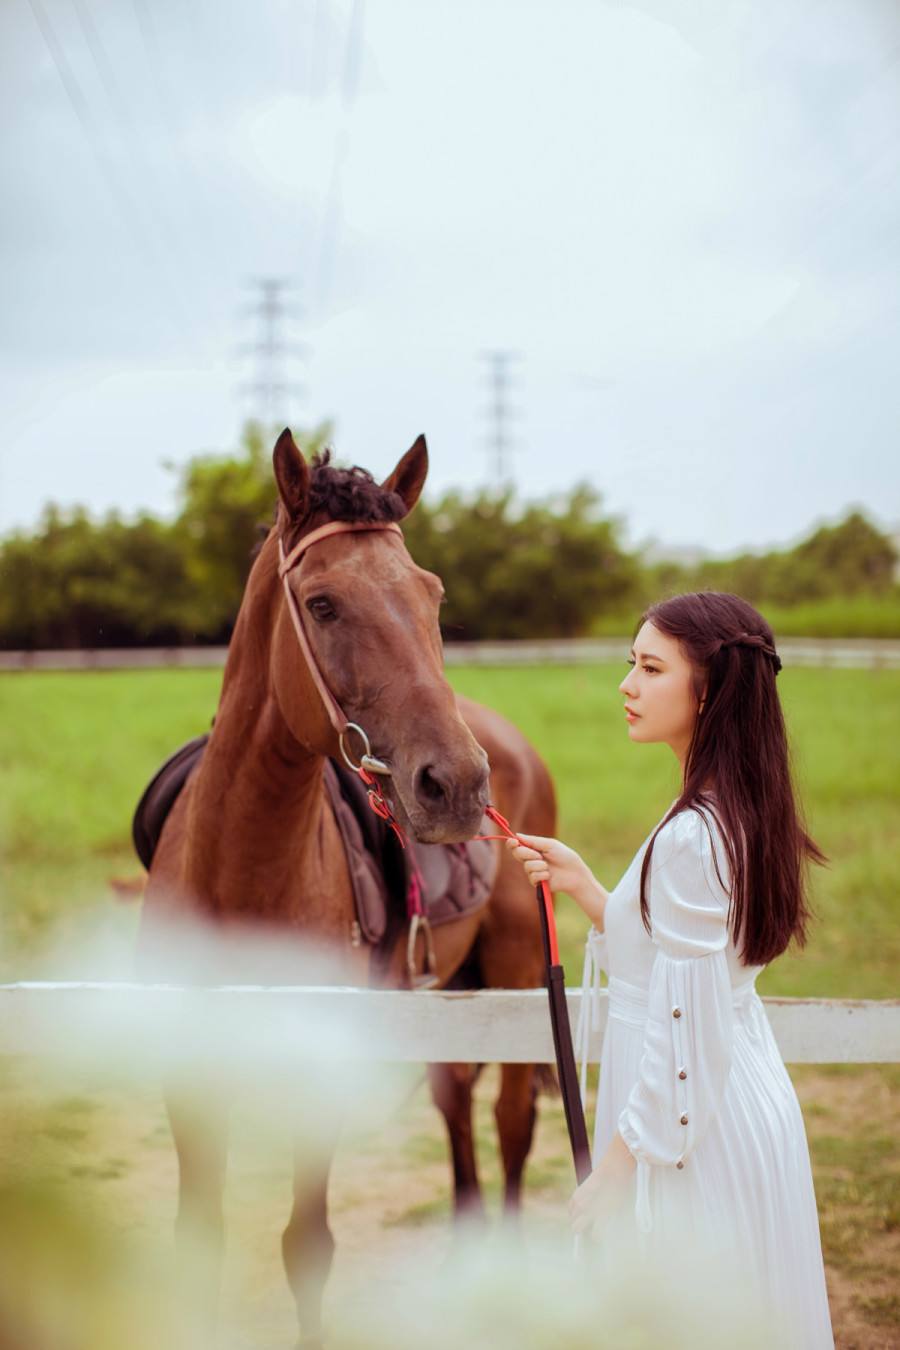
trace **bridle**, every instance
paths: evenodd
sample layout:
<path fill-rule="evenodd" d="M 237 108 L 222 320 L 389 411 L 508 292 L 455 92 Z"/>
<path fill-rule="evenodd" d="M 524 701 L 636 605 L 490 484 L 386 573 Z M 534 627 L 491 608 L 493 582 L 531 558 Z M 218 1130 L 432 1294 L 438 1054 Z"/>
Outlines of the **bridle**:
<path fill-rule="evenodd" d="M 334 728 L 338 733 L 341 752 L 348 766 L 357 774 L 363 767 L 371 774 L 389 775 L 391 770 L 389 766 L 372 755 L 369 739 L 364 729 L 347 718 L 323 676 L 308 639 L 298 605 L 288 580 L 289 573 L 295 568 L 309 547 L 337 534 L 382 531 L 392 532 L 403 538 L 402 529 L 394 522 L 355 522 L 333 521 L 315 529 L 305 536 L 285 555 L 282 541 L 279 537 L 279 563 L 278 572 L 282 582 L 291 619 L 308 668 Z M 345 734 L 351 730 L 355 731 L 362 739 L 365 750 L 358 765 L 352 761 L 345 744 Z"/>
<path fill-rule="evenodd" d="M 366 732 L 359 724 L 349 721 L 322 674 L 307 636 L 298 604 L 289 584 L 288 577 L 310 547 L 325 539 L 339 534 L 380 531 L 391 532 L 403 537 L 401 528 L 395 522 L 355 522 L 331 521 L 309 532 L 285 555 L 283 543 L 279 536 L 279 574 L 284 590 L 289 613 L 305 660 L 333 727 L 338 733 L 341 752 L 346 763 L 366 784 L 370 807 L 392 830 L 405 850 L 407 843 L 405 835 L 395 817 L 392 805 L 375 775 L 390 775 L 392 771 L 389 765 L 371 754 L 371 746 Z M 436 983 L 434 950 L 430 924 L 425 913 L 421 881 L 414 859 L 410 856 L 411 874 L 407 903 L 410 926 L 407 953 L 407 962 L 413 987 L 425 987 Z M 559 968 L 557 937 L 549 889 L 544 882 L 538 888 L 543 917 L 543 930 L 548 967 Z M 500 835 L 479 835 L 474 838 L 498 840 L 516 836 L 509 823 L 492 805 L 488 805 L 484 813 L 504 832 Z M 424 933 L 426 948 L 426 971 L 424 976 L 415 976 L 415 941 L 420 927 Z M 354 763 L 345 745 L 345 734 L 351 730 L 361 737 L 365 750 L 358 764 Z"/>

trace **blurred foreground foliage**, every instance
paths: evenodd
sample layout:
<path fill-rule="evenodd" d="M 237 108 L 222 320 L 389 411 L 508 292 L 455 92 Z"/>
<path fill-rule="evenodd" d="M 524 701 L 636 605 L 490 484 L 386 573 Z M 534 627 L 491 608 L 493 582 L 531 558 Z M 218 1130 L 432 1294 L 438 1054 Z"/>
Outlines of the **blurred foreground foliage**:
<path fill-rule="evenodd" d="M 28 1158 L 27 1148 L 14 1169 L 6 1158 L 0 1176 L 0 1340 L 4 1350 L 122 1350 L 149 1350 L 162 1344 L 177 1350 L 189 1350 L 174 1318 L 174 1300 L 160 1262 L 151 1263 L 146 1252 L 98 1215 L 95 1208 L 75 1207 L 68 1196 L 32 1163 L 22 1166 L 22 1158 Z"/>
<path fill-rule="evenodd" d="M 604 514 L 600 495 L 586 483 L 545 502 L 520 503 L 511 489 L 470 493 L 453 490 L 434 500 L 422 500 L 403 525 L 409 549 L 419 564 L 442 575 L 449 598 L 441 614 L 447 640 L 571 637 L 629 630 L 647 603 L 678 591 L 710 589 L 734 591 L 763 609 L 778 633 L 817 636 L 900 637 L 900 590 L 895 579 L 898 556 L 892 542 L 856 510 L 837 525 L 822 527 L 791 549 L 685 565 L 673 562 L 647 564 L 620 544 L 621 522 Z M 271 466 L 271 438 L 258 423 L 247 423 L 236 453 L 194 456 L 178 473 L 176 518 L 167 522 L 145 513 L 130 522 L 113 512 L 96 521 L 82 508 L 64 511 L 50 504 L 34 533 L 17 532 L 0 544 L 0 647 L 29 649 L 225 643 L 230 637 L 255 547 L 272 521 L 276 496 Z M 307 456 L 327 443 L 331 429 L 327 423 L 295 437 Z"/>

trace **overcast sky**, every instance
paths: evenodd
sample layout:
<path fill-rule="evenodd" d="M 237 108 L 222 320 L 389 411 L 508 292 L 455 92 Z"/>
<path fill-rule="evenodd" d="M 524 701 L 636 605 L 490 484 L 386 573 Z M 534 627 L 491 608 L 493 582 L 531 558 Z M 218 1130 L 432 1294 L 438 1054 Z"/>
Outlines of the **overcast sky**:
<path fill-rule="evenodd" d="M 787 542 L 858 504 L 882 527 L 900 522 L 900 270 L 900 6 L 892 0 L 544 0 L 233 0 L 4 0 L 0 7 L 3 208 L 0 214 L 0 532 L 35 521 L 45 501 L 172 511 L 173 476 L 164 463 L 234 445 L 248 404 L 236 392 L 253 374 L 252 278 L 290 278 L 303 313 L 283 333 L 310 345 L 288 362 L 287 376 L 307 385 L 280 413 L 297 426 L 332 415 L 338 454 L 383 476 L 421 430 L 429 437 L 432 490 L 491 482 L 484 350 L 513 349 L 511 472 L 524 495 L 545 495 L 588 478 L 625 523 L 628 543 L 696 544 L 718 552 Z"/>

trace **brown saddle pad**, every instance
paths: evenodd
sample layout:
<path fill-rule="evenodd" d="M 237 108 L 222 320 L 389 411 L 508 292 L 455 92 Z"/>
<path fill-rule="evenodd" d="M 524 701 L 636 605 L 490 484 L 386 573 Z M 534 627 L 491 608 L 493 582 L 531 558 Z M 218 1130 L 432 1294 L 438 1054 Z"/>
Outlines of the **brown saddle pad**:
<path fill-rule="evenodd" d="M 326 761 L 325 783 L 344 845 L 361 933 L 371 945 L 390 944 L 406 921 L 406 901 L 413 861 L 420 875 L 425 910 L 433 927 L 477 911 L 487 902 L 497 874 L 498 854 L 491 842 L 475 840 L 455 845 L 425 844 L 410 840 L 406 851 L 368 804 L 366 789 L 359 776 L 334 759 Z M 208 732 L 183 745 L 162 765 L 144 791 L 133 816 L 132 833 L 135 850 L 148 871 L 167 816 L 191 772 L 197 767 L 209 737 Z"/>
<path fill-rule="evenodd" d="M 157 771 L 146 787 L 135 810 L 132 821 L 132 840 L 138 856 L 145 868 L 149 870 L 166 818 L 189 775 L 199 763 L 209 737 L 208 732 L 184 744 L 169 757 Z"/>

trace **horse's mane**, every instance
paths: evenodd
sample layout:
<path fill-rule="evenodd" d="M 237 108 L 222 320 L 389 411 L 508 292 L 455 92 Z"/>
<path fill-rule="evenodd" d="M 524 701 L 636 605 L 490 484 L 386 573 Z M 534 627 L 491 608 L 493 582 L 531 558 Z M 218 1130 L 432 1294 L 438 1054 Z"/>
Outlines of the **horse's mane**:
<path fill-rule="evenodd" d="M 359 466 L 339 467 L 331 463 L 331 446 L 314 453 L 309 462 L 310 472 L 310 488 L 305 522 L 316 518 L 346 522 L 399 521 L 407 514 L 407 505 L 399 494 L 384 489 L 373 477 L 370 472 Z M 254 560 L 260 552 L 270 527 L 260 524 L 258 538 L 251 555 Z M 280 502 L 275 509 L 273 523 L 277 523 L 282 509 Z"/>
<path fill-rule="evenodd" d="M 407 512 L 407 506 L 399 494 L 384 489 L 368 471 L 358 466 L 343 468 L 331 464 L 331 448 L 327 447 L 313 455 L 310 463 L 311 475 L 308 518 L 321 515 L 329 519 L 348 522 L 383 521 L 399 521 Z"/>

